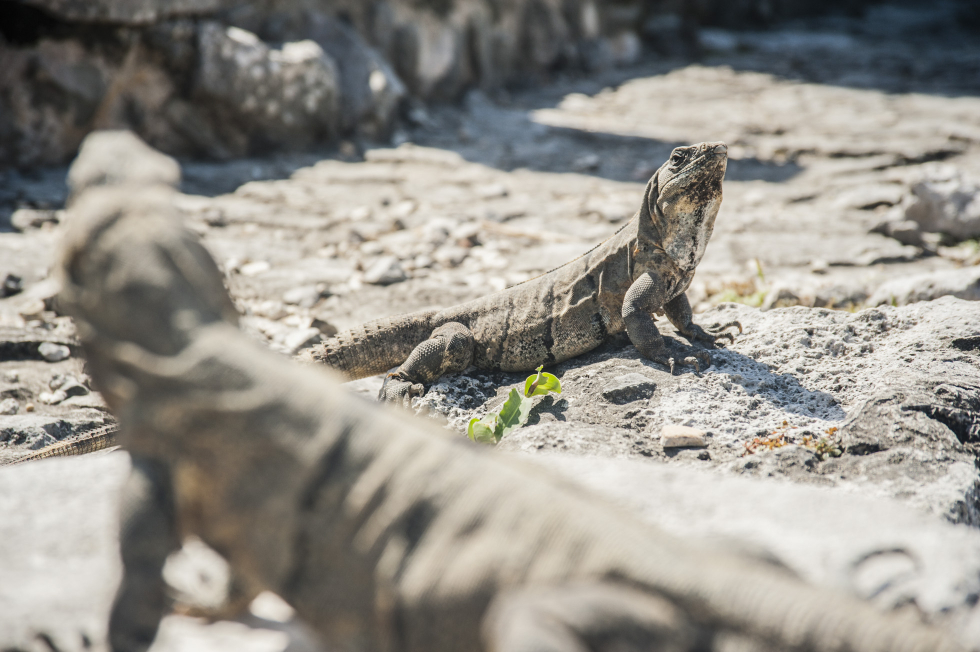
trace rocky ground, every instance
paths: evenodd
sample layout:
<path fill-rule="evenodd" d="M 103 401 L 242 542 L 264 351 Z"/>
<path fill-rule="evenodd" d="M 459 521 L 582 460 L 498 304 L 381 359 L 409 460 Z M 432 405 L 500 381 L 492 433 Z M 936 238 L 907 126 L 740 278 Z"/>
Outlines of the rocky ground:
<path fill-rule="evenodd" d="M 746 330 L 700 377 L 687 369 L 673 377 L 621 340 L 550 370 L 562 379 L 563 395 L 541 399 L 528 424 L 497 447 L 537 458 L 673 532 L 725 538 L 768 551 L 805 577 L 876 599 L 885 609 L 903 605 L 951 627 L 971 646 L 980 643 L 976 596 L 980 583 L 977 448 L 980 426 L 980 46 L 940 12 L 885 5 L 862 19 L 821 19 L 761 32 L 701 31 L 699 61 L 647 57 L 631 67 L 557 78 L 551 85 L 502 93 L 470 92 L 460 105 L 416 105 L 388 147 L 351 139 L 330 151 L 213 163 L 183 161 L 181 208 L 225 271 L 246 328 L 274 348 L 290 355 L 338 329 L 397 312 L 451 304 L 507 287 L 567 261 L 607 237 L 635 212 L 645 182 L 676 145 L 711 139 L 727 141 L 731 158 L 717 228 L 690 292 L 700 324 L 740 319 Z M 0 203 L 12 226 L 0 236 L 0 275 L 8 278 L 0 319 L 0 461 L 96 427 L 108 418 L 76 352 L 70 323 L 59 317 L 49 276 L 67 193 L 64 168 L 1 173 Z M 102 646 L 101 621 L 116 563 L 102 529 L 112 524 L 105 502 L 126 469 L 124 455 L 84 461 L 59 461 L 3 470 L 3 532 L 28 531 L 8 552 L 36 547 L 45 560 L 60 555 L 53 542 L 68 524 L 26 525 L 29 511 L 58 514 L 69 508 L 41 497 L 81 491 L 67 476 L 94 477 L 90 504 L 105 512 L 100 525 L 77 524 L 77 536 L 92 542 L 72 568 L 97 560 L 98 576 L 78 575 L 79 591 L 101 596 L 65 626 Z M 496 408 L 524 375 L 471 372 L 443 379 L 414 405 L 461 437 L 468 419 Z M 305 635 L 265 621 L 217 630 L 174 616 L 158 649 L 191 641 L 203 649 L 302 649 Z M 660 432 L 673 424 L 702 430 L 705 446 L 665 449 Z M 0 646 L 25 646 L 38 626 L 28 619 L 0 632 Z M 56 605 L 56 585 L 38 579 L 37 604 Z M 13 575 L 0 563 L 0 587 L 33 582 L 32 575 Z M 372 395 L 381 381 L 365 378 L 350 389 Z M 56 649 L 89 647 L 72 632 Z"/>

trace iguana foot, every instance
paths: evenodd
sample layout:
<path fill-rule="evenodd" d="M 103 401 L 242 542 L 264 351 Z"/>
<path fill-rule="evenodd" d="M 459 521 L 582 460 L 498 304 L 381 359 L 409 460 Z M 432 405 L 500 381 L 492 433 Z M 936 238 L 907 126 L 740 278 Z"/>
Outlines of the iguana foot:
<path fill-rule="evenodd" d="M 387 375 L 378 395 L 379 402 L 397 405 L 407 408 L 411 407 L 411 399 L 416 396 L 422 396 L 425 392 L 425 388 L 423 384 L 419 383 L 415 383 L 403 377 L 398 371 Z"/>

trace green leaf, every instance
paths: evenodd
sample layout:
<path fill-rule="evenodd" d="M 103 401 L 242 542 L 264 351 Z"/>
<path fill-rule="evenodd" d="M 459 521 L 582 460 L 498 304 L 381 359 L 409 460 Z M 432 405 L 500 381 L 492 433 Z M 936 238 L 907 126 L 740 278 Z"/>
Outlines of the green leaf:
<path fill-rule="evenodd" d="M 478 418 L 474 417 L 468 424 L 468 437 L 473 441 L 478 443 L 493 444 L 497 443 L 498 439 L 495 435 L 494 429 L 482 421 Z"/>
<path fill-rule="evenodd" d="M 524 391 L 526 397 L 541 395 L 545 395 L 550 392 L 561 393 L 561 385 L 559 379 L 552 374 L 541 371 L 542 367 L 538 367 L 536 375 L 529 376 L 526 381 Z"/>
<path fill-rule="evenodd" d="M 532 406 L 532 401 L 520 395 L 516 388 L 512 388 L 510 392 L 507 400 L 503 405 L 499 414 L 496 432 L 498 440 L 514 429 L 523 426 L 526 422 Z"/>

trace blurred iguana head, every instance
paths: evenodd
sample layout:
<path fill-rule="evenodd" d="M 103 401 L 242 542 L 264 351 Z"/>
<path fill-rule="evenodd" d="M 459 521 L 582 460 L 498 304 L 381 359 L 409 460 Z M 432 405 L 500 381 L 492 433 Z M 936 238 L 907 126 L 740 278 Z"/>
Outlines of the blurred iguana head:
<path fill-rule="evenodd" d="M 648 185 L 640 220 L 649 217 L 655 227 L 658 243 L 679 268 L 686 271 L 692 270 L 701 262 L 722 201 L 722 183 L 727 165 L 727 146 L 719 141 L 675 148 L 670 158 L 655 174 Z"/>

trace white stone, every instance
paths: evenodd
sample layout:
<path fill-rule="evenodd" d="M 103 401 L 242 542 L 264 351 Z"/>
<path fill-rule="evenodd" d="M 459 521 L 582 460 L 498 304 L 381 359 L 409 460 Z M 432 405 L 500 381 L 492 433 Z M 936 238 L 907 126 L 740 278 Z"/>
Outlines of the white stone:
<path fill-rule="evenodd" d="M 664 425 L 661 430 L 661 443 L 664 448 L 703 448 L 707 446 L 704 431 L 691 427 L 671 424 L 669 425 Z"/>
<path fill-rule="evenodd" d="M 49 362 L 58 362 L 67 359 L 71 354 L 69 347 L 62 345 L 49 342 L 43 342 L 38 346 L 38 351 L 43 358 Z"/>

